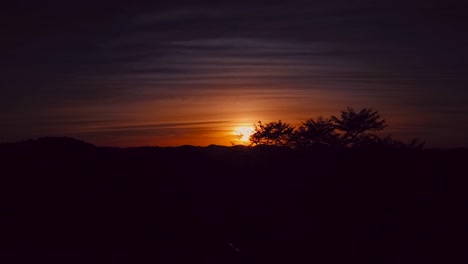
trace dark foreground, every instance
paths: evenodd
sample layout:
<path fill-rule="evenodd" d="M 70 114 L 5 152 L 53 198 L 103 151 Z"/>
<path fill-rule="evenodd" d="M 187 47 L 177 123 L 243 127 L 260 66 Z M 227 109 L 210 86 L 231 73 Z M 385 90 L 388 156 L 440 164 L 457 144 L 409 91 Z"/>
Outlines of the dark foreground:
<path fill-rule="evenodd" d="M 0 146 L 0 263 L 201 263 L 467 263 L 468 249 L 467 215 L 468 205 L 468 150 L 393 150 L 389 149 L 349 150 L 312 149 L 304 150 L 228 147 L 135 148 L 131 149 L 101 148 L 68 139 L 50 139 Z"/>

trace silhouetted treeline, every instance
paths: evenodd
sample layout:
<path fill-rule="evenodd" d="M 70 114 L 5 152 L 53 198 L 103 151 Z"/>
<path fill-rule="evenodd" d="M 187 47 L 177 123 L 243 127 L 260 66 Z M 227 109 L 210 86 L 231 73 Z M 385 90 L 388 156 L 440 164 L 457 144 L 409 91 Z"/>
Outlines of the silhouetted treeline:
<path fill-rule="evenodd" d="M 181 147 L 103 148 L 68 138 L 49 138 L 0 145 L 0 262 L 95 263 L 455 263 L 466 258 L 467 217 L 467 167 L 468 153 L 466 149 L 442 150 L 394 148 L 282 148 L 263 145 L 252 147 L 235 146 Z"/>
<path fill-rule="evenodd" d="M 342 111 L 340 117 L 332 116 L 326 119 L 320 116 L 316 119 L 309 119 L 304 122 L 297 128 L 280 120 L 277 122 L 270 122 L 265 124 L 260 121 L 255 126 L 255 131 L 250 137 L 251 145 L 286 146 L 296 148 L 314 146 L 375 148 L 422 148 L 425 143 L 415 139 L 408 143 L 392 138 L 390 134 L 382 138 L 372 132 L 382 131 L 387 125 L 385 120 L 381 120 L 381 116 L 378 112 L 371 109 L 365 108 L 357 112 L 352 108 L 348 107 L 346 111 Z"/>

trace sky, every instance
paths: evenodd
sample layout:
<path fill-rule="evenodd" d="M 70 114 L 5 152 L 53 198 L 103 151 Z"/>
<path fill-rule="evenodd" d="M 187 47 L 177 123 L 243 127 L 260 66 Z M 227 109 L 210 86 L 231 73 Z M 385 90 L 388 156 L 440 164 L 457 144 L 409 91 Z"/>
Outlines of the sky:
<path fill-rule="evenodd" d="M 446 148 L 468 147 L 468 18 L 462 1 L 362 1 L 340 0 L 314 1 L 134 1 L 18 1 L 3 4 L 0 13 L 0 142 L 10 142 L 46 136 L 69 136 L 102 146 L 138 146 L 221 145 L 242 144 L 237 132 L 258 122 L 283 121 L 297 126 L 310 117 L 338 115 L 349 106 L 357 110 L 366 107 L 379 111 L 389 126 L 383 132 L 403 140 L 418 138 L 426 142 L 426 147 Z"/>

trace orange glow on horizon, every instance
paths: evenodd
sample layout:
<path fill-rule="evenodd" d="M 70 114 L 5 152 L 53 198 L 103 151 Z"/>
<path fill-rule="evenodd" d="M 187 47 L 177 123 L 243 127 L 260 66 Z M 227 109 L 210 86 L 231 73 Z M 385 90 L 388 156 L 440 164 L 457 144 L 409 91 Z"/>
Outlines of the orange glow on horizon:
<path fill-rule="evenodd" d="M 401 108 L 396 112 L 393 106 L 387 106 L 380 102 L 367 103 L 364 97 L 351 95 L 342 91 L 319 89 L 315 90 L 287 89 L 279 89 L 269 90 L 261 87 L 255 90 L 242 90 L 226 89 L 221 91 L 207 90 L 197 90 L 184 96 L 190 100 L 177 97 L 161 98 L 149 98 L 144 101 L 133 102 L 120 105 L 94 105 L 84 108 L 77 105 L 67 105 L 60 109 L 60 115 L 49 113 L 54 118 L 69 119 L 75 121 L 56 125 L 49 125 L 42 131 L 37 131 L 36 134 L 50 135 L 45 129 L 56 130 L 55 134 L 71 136 L 99 146 L 135 147 L 142 146 L 178 146 L 185 145 L 204 146 L 215 145 L 230 146 L 239 144 L 246 145 L 250 143 L 249 138 L 254 130 L 254 125 L 259 121 L 266 123 L 280 120 L 290 124 L 295 127 L 299 127 L 305 120 L 321 116 L 328 118 L 333 115 L 338 116 L 348 105 L 358 109 L 362 106 L 370 107 L 379 111 L 388 122 L 390 126 L 385 132 L 392 132 L 402 138 L 404 133 L 414 133 L 400 130 L 411 123 L 408 119 L 415 120 L 416 116 L 411 117 L 405 109 Z M 158 109 L 171 109 L 171 111 L 162 111 Z"/>

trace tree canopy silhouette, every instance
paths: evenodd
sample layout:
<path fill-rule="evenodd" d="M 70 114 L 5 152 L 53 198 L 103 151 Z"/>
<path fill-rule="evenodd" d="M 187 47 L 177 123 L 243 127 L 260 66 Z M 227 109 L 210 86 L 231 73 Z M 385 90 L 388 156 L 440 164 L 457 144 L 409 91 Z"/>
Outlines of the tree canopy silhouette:
<path fill-rule="evenodd" d="M 352 108 L 348 107 L 346 111 L 341 111 L 341 118 L 335 117 L 337 116 L 332 116 L 331 119 L 334 124 L 334 128 L 345 133 L 341 135 L 341 145 L 356 144 L 359 140 L 364 138 L 373 137 L 373 135 L 367 134 L 366 136 L 366 132 L 374 132 L 382 130 L 387 126 L 385 120 L 380 120 L 381 116 L 378 111 L 374 111 L 369 108 L 363 108 L 361 111 L 357 112 Z"/>
<path fill-rule="evenodd" d="M 298 146 L 310 146 L 315 144 L 320 145 L 332 145 L 336 144 L 337 140 L 337 134 L 333 131 L 335 131 L 335 127 L 331 120 L 332 119 L 325 119 L 321 116 L 316 119 L 309 119 L 302 123 L 302 126 L 299 127 L 295 134 L 295 138 Z"/>
<path fill-rule="evenodd" d="M 280 120 L 277 122 L 263 123 L 259 120 L 258 124 L 254 124 L 255 128 L 254 132 L 250 137 L 251 145 L 287 146 L 294 147 L 312 146 L 317 145 L 333 147 L 379 147 L 402 148 L 423 148 L 424 142 L 414 139 L 408 144 L 393 138 L 389 135 L 383 138 L 371 132 L 377 132 L 383 130 L 387 125 L 385 120 L 381 118 L 380 113 L 369 108 L 364 108 L 358 112 L 349 106 L 345 111 L 341 111 L 340 117 L 332 116 L 329 118 L 318 117 L 317 119 L 308 119 L 304 122 L 297 129 L 293 126 Z"/>
<path fill-rule="evenodd" d="M 250 140 L 253 145 L 258 145 L 281 146 L 288 146 L 292 137 L 295 127 L 287 123 L 285 123 L 280 120 L 277 122 L 271 122 L 263 124 L 260 120 L 258 124 L 254 124 L 255 129 L 253 133 L 250 137 Z"/>

